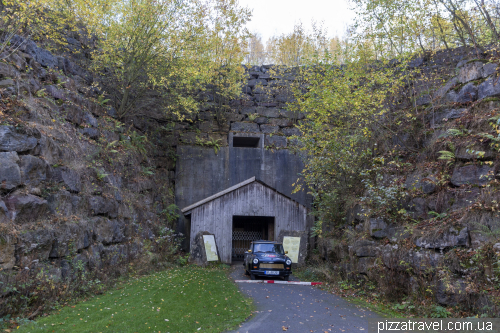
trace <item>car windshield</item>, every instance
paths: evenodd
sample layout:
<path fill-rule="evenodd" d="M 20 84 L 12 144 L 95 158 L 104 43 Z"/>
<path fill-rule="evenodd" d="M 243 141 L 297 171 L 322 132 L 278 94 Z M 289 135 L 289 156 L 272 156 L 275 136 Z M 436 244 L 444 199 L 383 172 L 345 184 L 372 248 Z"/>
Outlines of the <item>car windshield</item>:
<path fill-rule="evenodd" d="M 269 252 L 273 253 L 284 254 L 284 251 L 282 245 L 280 244 L 260 243 L 262 244 L 254 244 L 254 253 L 263 252 Z"/>

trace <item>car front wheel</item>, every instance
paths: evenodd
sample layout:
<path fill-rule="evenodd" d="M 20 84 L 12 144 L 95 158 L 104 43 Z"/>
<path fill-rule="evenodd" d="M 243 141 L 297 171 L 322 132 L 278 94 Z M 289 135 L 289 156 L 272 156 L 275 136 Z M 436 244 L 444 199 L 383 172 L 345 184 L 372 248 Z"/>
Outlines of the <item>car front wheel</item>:
<path fill-rule="evenodd" d="M 284 281 L 289 281 L 290 276 L 288 275 L 286 276 L 284 276 Z"/>
<path fill-rule="evenodd" d="M 251 273 L 250 274 L 250 279 L 252 280 L 256 280 L 256 275 Z"/>

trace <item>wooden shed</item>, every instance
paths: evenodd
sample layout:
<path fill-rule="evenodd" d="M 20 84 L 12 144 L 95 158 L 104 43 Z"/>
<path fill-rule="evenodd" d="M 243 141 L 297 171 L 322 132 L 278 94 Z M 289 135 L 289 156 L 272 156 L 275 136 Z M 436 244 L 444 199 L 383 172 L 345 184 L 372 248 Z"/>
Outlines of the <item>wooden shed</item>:
<path fill-rule="evenodd" d="M 187 220 L 187 229 L 192 247 L 196 234 L 201 231 L 207 231 L 215 235 L 217 245 L 221 261 L 225 263 L 230 263 L 234 260 L 242 259 L 244 251 L 248 249 L 251 241 L 259 239 L 275 240 L 281 231 L 306 231 L 308 208 L 253 177 L 247 180 L 184 208 L 181 210 Z"/>

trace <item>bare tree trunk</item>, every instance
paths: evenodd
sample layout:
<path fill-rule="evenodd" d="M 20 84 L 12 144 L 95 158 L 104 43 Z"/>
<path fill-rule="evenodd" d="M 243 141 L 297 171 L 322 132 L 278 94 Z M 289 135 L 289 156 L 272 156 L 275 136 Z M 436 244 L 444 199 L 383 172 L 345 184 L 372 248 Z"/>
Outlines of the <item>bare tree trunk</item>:
<path fill-rule="evenodd" d="M 487 23 L 494 35 L 497 40 L 500 39 L 500 37 L 495 26 L 492 21 L 490 16 L 484 4 L 484 0 L 481 0 L 481 4 L 480 2 L 479 4 L 477 0 L 473 0 L 476 4 Z"/>

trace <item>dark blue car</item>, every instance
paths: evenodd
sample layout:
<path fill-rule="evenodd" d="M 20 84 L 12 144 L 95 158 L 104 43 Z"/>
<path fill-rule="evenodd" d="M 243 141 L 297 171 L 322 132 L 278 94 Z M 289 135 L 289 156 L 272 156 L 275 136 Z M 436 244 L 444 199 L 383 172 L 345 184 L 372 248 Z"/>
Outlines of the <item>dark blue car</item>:
<path fill-rule="evenodd" d="M 245 253 L 244 260 L 245 273 L 250 275 L 251 279 L 255 280 L 257 276 L 279 277 L 283 277 L 285 281 L 288 281 L 291 274 L 291 267 L 292 261 L 286 254 L 281 243 L 272 241 L 258 240 L 260 241 L 253 241 L 250 246 L 250 249 Z"/>

